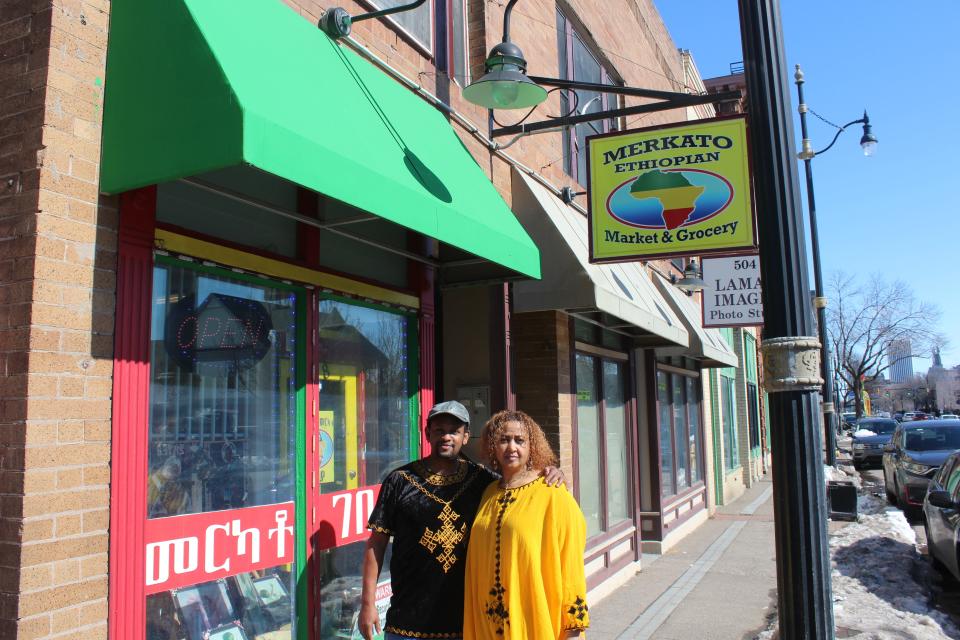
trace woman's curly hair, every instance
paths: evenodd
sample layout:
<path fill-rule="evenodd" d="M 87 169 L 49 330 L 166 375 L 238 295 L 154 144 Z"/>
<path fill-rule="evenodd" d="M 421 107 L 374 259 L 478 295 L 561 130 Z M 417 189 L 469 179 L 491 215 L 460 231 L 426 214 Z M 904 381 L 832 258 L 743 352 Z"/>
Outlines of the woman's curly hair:
<path fill-rule="evenodd" d="M 489 419 L 482 430 L 481 439 L 481 449 L 484 453 L 490 466 L 496 471 L 500 472 L 500 465 L 496 457 L 495 446 L 507 423 L 513 421 L 520 423 L 528 439 L 530 447 L 529 467 L 541 472 L 545 467 L 557 464 L 557 459 L 541 427 L 527 414 L 521 411 L 504 410 L 497 413 Z"/>

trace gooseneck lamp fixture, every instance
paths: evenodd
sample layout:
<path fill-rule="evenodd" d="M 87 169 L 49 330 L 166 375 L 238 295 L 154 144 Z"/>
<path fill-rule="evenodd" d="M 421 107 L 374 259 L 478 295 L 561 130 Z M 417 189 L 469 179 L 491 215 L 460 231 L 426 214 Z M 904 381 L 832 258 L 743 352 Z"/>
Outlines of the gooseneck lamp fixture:
<path fill-rule="evenodd" d="M 415 0 L 410 3 L 367 13 L 352 17 L 345 9 L 338 7 L 332 7 L 325 12 L 318 23 L 318 27 L 334 39 L 344 38 L 350 35 L 352 28 L 352 24 L 361 21 L 385 16 L 415 9 L 424 4 L 427 0 Z"/>
<path fill-rule="evenodd" d="M 829 465 L 836 464 L 836 415 L 834 403 L 834 380 L 830 350 L 826 324 L 826 309 L 828 302 L 824 295 L 824 291 L 819 243 L 814 186 L 812 172 L 812 159 L 830 149 L 847 128 L 856 124 L 863 124 L 863 133 L 860 142 L 864 155 L 868 157 L 874 154 L 878 141 L 872 130 L 868 115 L 865 110 L 862 118 L 849 122 L 838 129 L 829 145 L 819 151 L 814 151 L 808 135 L 806 114 L 809 110 L 804 100 L 803 86 L 806 81 L 800 65 L 796 65 L 794 77 L 797 88 L 802 139 L 801 150 L 797 156 L 804 164 L 815 286 L 815 294 L 813 305 L 816 310 L 821 346 L 821 375 L 824 381 L 822 392 L 823 399 L 822 403 L 825 449 L 825 462 Z"/>
<path fill-rule="evenodd" d="M 683 277 L 676 283 L 677 287 L 689 295 L 695 292 L 702 291 L 705 285 L 705 283 L 701 276 L 700 270 L 695 260 L 690 260 L 685 269 Z"/>
<path fill-rule="evenodd" d="M 659 102 L 587 113 L 578 111 L 575 99 L 568 114 L 533 123 L 522 122 L 493 129 L 490 137 L 530 133 L 595 121 L 711 103 L 721 100 L 731 100 L 740 98 L 740 92 L 736 90 L 702 95 L 575 81 L 558 78 L 527 75 L 527 62 L 519 46 L 510 40 L 510 20 L 512 11 L 518 0 L 510 0 L 505 9 L 502 41 L 493 47 L 485 62 L 485 75 L 463 89 L 464 98 L 470 102 L 489 109 L 532 109 L 546 100 L 548 92 L 544 87 L 572 90 L 579 89 L 594 92 L 648 98 Z"/>
<path fill-rule="evenodd" d="M 491 109 L 520 109 L 533 107 L 546 100 L 547 91 L 526 75 L 527 63 L 519 46 L 510 41 L 510 17 L 517 0 L 510 0 L 504 12 L 504 24 L 502 41 L 493 47 L 485 62 L 485 75 L 468 85 L 463 91 L 464 98 L 472 103 Z"/>

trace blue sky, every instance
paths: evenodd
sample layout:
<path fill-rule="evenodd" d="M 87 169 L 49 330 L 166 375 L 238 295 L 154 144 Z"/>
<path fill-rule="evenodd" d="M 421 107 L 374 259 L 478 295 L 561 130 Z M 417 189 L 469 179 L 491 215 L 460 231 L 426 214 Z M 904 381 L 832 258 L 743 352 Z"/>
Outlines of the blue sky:
<path fill-rule="evenodd" d="M 946 366 L 960 364 L 960 199 L 954 148 L 960 140 L 960 85 L 955 76 L 960 60 L 956 29 L 960 22 L 960 3 L 955 0 L 928 0 L 914 6 L 891 0 L 785 1 L 781 3 L 784 38 L 791 83 L 792 110 L 796 114 L 796 92 L 792 82 L 793 64 L 801 64 L 806 77 L 805 100 L 809 107 L 839 126 L 859 117 L 866 107 L 879 143 L 876 156 L 865 159 L 858 145 L 863 129 L 858 125 L 845 131 L 832 149 L 813 161 L 820 243 L 825 279 L 837 269 L 862 277 L 875 273 L 910 283 L 919 299 L 938 305 L 942 312 L 940 328 L 952 342 L 942 354 Z M 677 46 L 691 51 L 703 78 L 728 74 L 730 63 L 742 60 L 737 0 L 654 0 Z M 824 148 L 836 131 L 808 114 L 809 134 L 816 150 Z M 916 360 L 915 371 L 926 371 L 930 359 Z M 800 169 L 801 190 L 805 189 Z"/>

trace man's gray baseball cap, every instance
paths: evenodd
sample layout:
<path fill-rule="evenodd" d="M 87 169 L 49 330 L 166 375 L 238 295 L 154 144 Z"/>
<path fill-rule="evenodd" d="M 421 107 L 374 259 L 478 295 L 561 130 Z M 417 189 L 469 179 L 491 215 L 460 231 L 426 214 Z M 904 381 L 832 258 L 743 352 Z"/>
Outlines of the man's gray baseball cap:
<path fill-rule="evenodd" d="M 470 418 L 469 412 L 464 405 L 456 401 L 446 401 L 434 405 L 428 414 L 428 422 L 433 418 L 440 415 L 447 414 L 469 426 Z"/>

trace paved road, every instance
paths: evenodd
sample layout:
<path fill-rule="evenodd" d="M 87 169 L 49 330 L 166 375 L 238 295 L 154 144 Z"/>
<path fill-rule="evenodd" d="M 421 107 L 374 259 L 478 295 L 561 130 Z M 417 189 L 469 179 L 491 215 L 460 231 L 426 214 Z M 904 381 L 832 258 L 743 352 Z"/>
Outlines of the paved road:
<path fill-rule="evenodd" d="M 960 626 L 960 584 L 945 584 L 941 579 L 933 587 L 931 596 L 936 607 L 943 612 L 951 616 L 956 623 Z M 865 470 L 860 472 L 865 491 L 871 492 L 878 497 L 885 498 L 884 482 L 882 470 Z M 918 549 L 922 554 L 926 555 L 926 537 L 920 514 L 911 514 L 908 518 L 917 537 Z"/>

